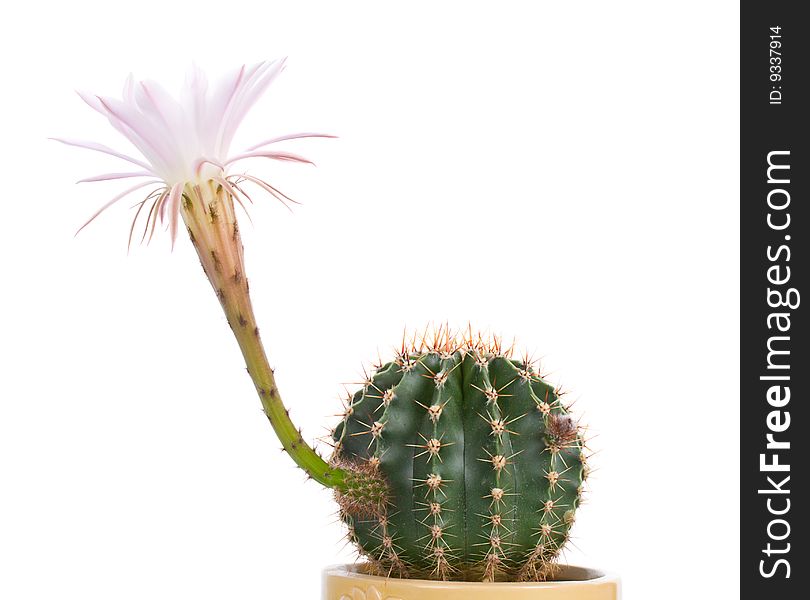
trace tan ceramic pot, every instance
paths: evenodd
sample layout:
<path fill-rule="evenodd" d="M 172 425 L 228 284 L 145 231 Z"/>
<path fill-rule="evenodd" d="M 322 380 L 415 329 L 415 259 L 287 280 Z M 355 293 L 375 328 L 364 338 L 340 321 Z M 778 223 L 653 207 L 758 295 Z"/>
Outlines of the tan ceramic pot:
<path fill-rule="evenodd" d="M 565 566 L 554 581 L 538 583 L 491 583 L 469 582 L 444 582 L 387 578 L 363 574 L 354 566 L 336 566 L 325 569 L 323 573 L 323 591 L 322 600 L 620 600 L 620 578 L 591 569 L 571 566 Z"/>

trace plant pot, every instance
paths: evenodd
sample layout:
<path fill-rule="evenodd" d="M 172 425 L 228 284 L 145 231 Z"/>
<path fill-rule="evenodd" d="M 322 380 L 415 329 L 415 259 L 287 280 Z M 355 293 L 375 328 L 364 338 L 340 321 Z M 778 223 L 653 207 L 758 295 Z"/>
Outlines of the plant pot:
<path fill-rule="evenodd" d="M 516 583 L 447 582 L 410 579 L 388 578 L 364 574 L 360 565 L 342 565 L 326 568 L 323 572 L 323 591 L 322 600 L 619 600 L 621 596 L 620 578 L 593 569 L 571 566 L 563 566 L 555 580 L 546 582 Z"/>

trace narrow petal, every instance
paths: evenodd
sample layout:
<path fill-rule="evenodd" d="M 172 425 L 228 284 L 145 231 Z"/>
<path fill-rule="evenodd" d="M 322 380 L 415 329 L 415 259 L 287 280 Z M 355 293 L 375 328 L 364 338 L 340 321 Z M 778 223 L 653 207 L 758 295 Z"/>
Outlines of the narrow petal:
<path fill-rule="evenodd" d="M 290 198 L 263 180 L 247 174 L 241 174 L 238 176 L 245 178 L 245 179 L 254 183 L 270 194 L 290 210 L 292 210 L 286 201 L 288 200 L 296 204 L 301 204 Z"/>
<path fill-rule="evenodd" d="M 265 181 L 259 178 L 244 173 L 237 176 L 257 184 L 284 204 L 288 201 L 292 203 L 300 205 L 301 203 L 293 199 Z"/>
<path fill-rule="evenodd" d="M 236 176 L 235 180 L 230 178 L 234 176 L 229 176 L 224 178 L 230 186 L 237 190 L 247 199 L 250 204 L 254 204 L 254 202 L 250 196 L 244 190 L 240 185 L 244 181 L 237 176 Z"/>
<path fill-rule="evenodd" d="M 270 158 L 275 160 L 288 161 L 303 163 L 314 165 L 315 163 L 296 154 L 284 152 L 260 151 L 256 151 L 237 155 L 225 161 L 223 165 L 228 165 L 247 158 L 254 158 L 259 157 Z"/>
<path fill-rule="evenodd" d="M 153 203 L 147 216 L 146 222 L 143 235 L 141 242 L 143 243 L 148 231 L 149 233 L 149 238 L 146 244 L 150 243 L 154 233 L 157 221 L 157 214 L 160 208 L 168 194 L 170 191 L 165 189 Z M 151 227 L 149 226 L 151 221 Z"/>
<path fill-rule="evenodd" d="M 134 79 L 132 72 L 127 77 L 124 84 L 122 92 L 122 96 L 123 100 L 127 103 L 133 103 Z"/>
<path fill-rule="evenodd" d="M 210 111 L 206 114 L 207 121 L 202 127 L 203 132 L 206 136 L 210 136 L 206 141 L 206 150 L 217 156 L 222 156 L 222 136 L 225 125 L 225 118 L 236 94 L 237 94 L 244 79 L 246 67 L 243 65 L 236 73 L 227 78 L 219 84 L 214 93 L 210 106 Z"/>
<path fill-rule="evenodd" d="M 103 174 L 83 179 L 77 181 L 77 183 L 94 182 L 112 180 L 135 177 L 152 176 L 154 174 L 146 171 L 140 171 L 136 172 L 116 172 Z"/>
<path fill-rule="evenodd" d="M 92 108 L 103 115 L 107 116 L 106 110 L 104 108 L 96 95 L 81 91 L 76 90 L 77 95 L 87 104 Z"/>
<path fill-rule="evenodd" d="M 100 215 L 105 210 L 131 193 L 137 190 L 145 187 L 149 185 L 161 184 L 162 182 L 155 180 L 150 180 L 150 181 L 139 184 L 130 188 L 119 194 L 106 203 L 100 208 L 76 231 L 76 235 Z"/>
<path fill-rule="evenodd" d="M 171 187 L 167 192 L 166 197 L 159 203 L 157 215 L 160 219 L 161 225 L 165 222 L 166 218 L 166 213 L 169 203 L 169 196 L 171 191 Z"/>
<path fill-rule="evenodd" d="M 198 158 L 193 164 L 192 172 L 196 175 L 199 176 L 203 166 L 206 164 L 209 164 L 217 167 L 220 169 L 224 170 L 224 165 L 216 161 L 206 158 Z"/>
<path fill-rule="evenodd" d="M 158 188 L 149 194 L 146 198 L 135 205 L 138 209 L 132 221 L 128 240 L 127 251 L 129 252 L 131 248 L 133 234 L 140 214 L 145 205 L 151 200 L 153 200 L 152 207 L 153 209 L 156 198 L 164 192 L 166 188 Z M 149 220 L 149 216 L 147 216 L 146 222 L 146 226 L 148 226 Z M 141 241 L 143 244 L 143 238 L 145 238 L 145 231 Z"/>
<path fill-rule="evenodd" d="M 328 134 L 312 133 L 299 133 L 295 134 L 290 134 L 268 139 L 255 145 L 251 146 L 246 149 L 248 151 L 254 151 L 265 146 L 279 142 L 288 140 L 306 138 L 327 138 L 334 139 L 338 137 L 336 136 Z"/>
<path fill-rule="evenodd" d="M 138 208 L 135 215 L 132 220 L 129 234 L 128 239 L 127 250 L 128 254 L 131 248 L 133 234 L 140 214 L 143 208 L 148 201 L 154 196 L 154 192 L 137 204 Z"/>
<path fill-rule="evenodd" d="M 182 183 L 177 183 L 172 186 L 169 196 L 168 203 L 171 244 L 172 250 L 176 241 L 178 226 L 180 201 L 184 184 Z"/>
<path fill-rule="evenodd" d="M 137 159 L 121 153 L 101 144 L 85 141 L 63 138 L 48 138 L 64 144 L 83 148 L 100 152 L 120 158 L 145 169 L 154 174 L 152 168 L 146 163 Z"/>
<path fill-rule="evenodd" d="M 201 134 L 201 128 L 205 125 L 208 106 L 207 98 L 208 92 L 208 83 L 205 74 L 196 64 L 192 64 L 191 71 L 187 74 L 185 83 L 183 87 L 180 100 L 195 136 L 197 146 L 205 151 L 212 148 L 205 148 L 205 136 Z"/>
<path fill-rule="evenodd" d="M 223 117 L 218 147 L 221 155 L 227 154 L 229 148 L 236 131 L 247 113 L 276 77 L 284 68 L 286 57 L 272 62 L 261 63 L 255 66 L 236 96 Z"/>

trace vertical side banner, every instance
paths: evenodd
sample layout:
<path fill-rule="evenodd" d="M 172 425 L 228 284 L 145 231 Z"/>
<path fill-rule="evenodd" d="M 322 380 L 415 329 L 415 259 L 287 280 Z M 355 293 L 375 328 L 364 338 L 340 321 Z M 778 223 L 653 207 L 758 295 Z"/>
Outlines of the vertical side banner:
<path fill-rule="evenodd" d="M 810 75 L 808 22 L 800 13 L 801 2 L 758 1 L 741 4 L 741 25 L 741 598 L 797 600 L 810 597 L 807 524 L 810 450 L 810 420 L 808 416 L 810 369 L 808 311 L 810 300 L 810 259 L 807 252 L 810 245 L 810 148 L 808 79 Z"/>

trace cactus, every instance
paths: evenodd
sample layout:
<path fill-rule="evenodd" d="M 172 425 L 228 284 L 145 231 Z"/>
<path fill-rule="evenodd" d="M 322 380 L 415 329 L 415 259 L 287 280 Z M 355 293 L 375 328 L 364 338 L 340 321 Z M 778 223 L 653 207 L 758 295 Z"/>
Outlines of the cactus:
<path fill-rule="evenodd" d="M 290 198 L 262 179 L 246 173 L 229 173 L 233 163 L 258 158 L 304 163 L 309 161 L 291 152 L 270 150 L 266 147 L 290 139 L 333 137 L 325 134 L 303 133 L 270 138 L 237 155 L 229 155 L 230 139 L 248 108 L 282 69 L 284 60 L 241 66 L 210 92 L 203 73 L 193 70 L 180 103 L 150 82 L 126 83 L 123 100 L 82 94 L 82 98 L 143 152 L 143 161 L 95 143 L 57 138 L 60 142 L 112 155 L 145 169 L 137 172 L 109 173 L 81 180 L 85 182 L 142 177 L 151 178 L 120 193 L 94 214 L 80 230 L 107 208 L 139 189 L 152 188 L 138 206 L 130 231 L 130 243 L 141 212 L 146 216 L 141 241 L 151 238 L 159 221 L 169 229 L 173 245 L 182 221 L 233 332 L 266 415 L 284 449 L 312 480 L 333 489 L 350 536 L 372 567 L 385 574 L 442 579 L 542 580 L 554 572 L 555 559 L 568 539 L 587 469 L 581 432 L 555 390 L 536 373 L 529 361 L 515 361 L 497 340 L 469 335 L 460 339 L 441 327 L 429 342 L 402 348 L 395 360 L 382 366 L 349 401 L 344 419 L 333 432 L 334 454 L 328 462 L 304 440 L 284 405 L 264 349 L 251 300 L 235 206 L 253 202 L 244 187 L 251 183 L 286 205 Z"/>
<path fill-rule="evenodd" d="M 567 541 L 588 469 L 582 432 L 560 399 L 560 394 L 537 374 L 529 360 L 514 360 L 498 341 L 470 336 L 460 339 L 441 328 L 431 341 L 402 348 L 395 360 L 381 366 L 348 401 L 344 417 L 332 434 L 334 449 L 331 463 L 347 470 L 374 473 L 389 489 L 387 502 L 376 511 L 362 501 L 363 491 L 336 494 L 341 516 L 349 529 L 348 537 L 379 573 L 410 577 L 471 580 L 543 580 L 554 572 L 556 558 Z"/>

